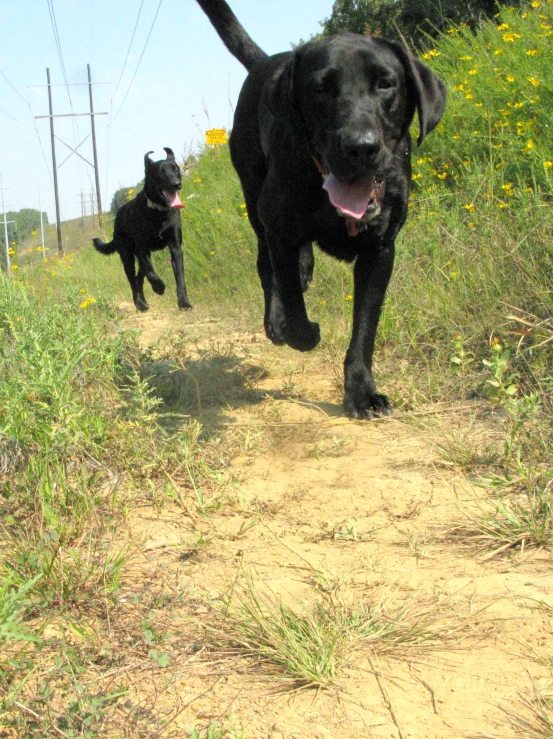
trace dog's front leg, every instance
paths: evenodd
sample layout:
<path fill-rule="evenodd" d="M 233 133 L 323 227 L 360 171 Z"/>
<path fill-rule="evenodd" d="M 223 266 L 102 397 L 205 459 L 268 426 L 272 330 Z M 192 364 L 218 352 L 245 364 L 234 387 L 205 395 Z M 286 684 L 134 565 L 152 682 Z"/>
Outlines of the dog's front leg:
<path fill-rule="evenodd" d="M 170 242 L 169 247 L 171 258 L 171 262 L 176 284 L 178 305 L 181 310 L 192 309 L 192 305 L 189 301 L 187 294 L 184 273 L 183 255 L 180 243 Z"/>
<path fill-rule="evenodd" d="M 352 338 L 344 361 L 345 381 L 344 407 L 348 416 L 359 419 L 371 417 L 372 412 L 388 416 L 392 411 L 388 398 L 384 395 L 377 393 L 372 374 L 372 364 L 376 332 L 386 291 L 392 271 L 394 259 L 394 242 L 369 245 L 358 254 L 354 269 L 354 301 Z"/>
<path fill-rule="evenodd" d="M 267 240 L 269 248 L 270 260 L 284 315 L 284 339 L 289 346 L 300 351 L 309 351 L 316 347 L 320 340 L 320 333 L 319 324 L 309 321 L 305 306 L 300 275 L 300 252 L 301 244 L 294 244 L 286 243 L 280 238 L 268 235 Z"/>

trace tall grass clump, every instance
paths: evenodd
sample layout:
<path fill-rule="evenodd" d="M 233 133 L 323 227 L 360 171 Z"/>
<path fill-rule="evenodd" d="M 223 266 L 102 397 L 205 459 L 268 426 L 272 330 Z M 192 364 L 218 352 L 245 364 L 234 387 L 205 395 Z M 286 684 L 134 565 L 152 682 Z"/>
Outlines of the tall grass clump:
<path fill-rule="evenodd" d="M 154 397 L 148 383 L 140 378 L 139 365 L 140 356 L 130 335 L 110 331 L 111 314 L 106 301 L 90 302 L 75 288 L 61 286 L 52 297 L 35 298 L 30 290 L 10 279 L 0 279 L 0 467 L 2 518 L 0 525 L 0 577 L 10 584 L 4 594 L 7 603 L 13 592 L 25 593 L 23 612 L 76 605 L 115 593 L 130 552 L 128 546 L 116 543 L 115 527 L 126 499 L 136 491 L 154 489 L 161 479 L 166 487 L 166 476 L 185 458 L 193 472 L 199 459 L 196 453 L 199 444 L 197 425 L 182 419 L 171 435 L 161 429 L 156 409 L 161 400 Z"/>
<path fill-rule="evenodd" d="M 474 353 L 473 373 L 489 352 L 490 337 L 499 336 L 505 345 L 516 343 L 504 330 L 518 327 L 506 325 L 513 306 L 540 318 L 550 316 L 553 304 L 550 286 L 553 263 L 550 235 L 553 224 L 551 190 L 553 182 L 553 131 L 549 122 L 553 88 L 548 62 L 553 51 L 553 5 L 537 0 L 521 11 L 503 9 L 495 23 L 486 22 L 476 35 L 465 28 L 453 28 L 424 54 L 425 59 L 448 84 L 448 103 L 443 120 L 414 156 L 413 187 L 409 222 L 400 239 L 398 264 L 385 317 L 383 336 L 436 367 L 450 367 L 453 377 L 460 374 L 450 360 L 461 351 Z M 542 366 L 539 373 L 548 372 L 548 351 L 536 355 L 532 364 Z M 520 358 L 520 369 L 531 377 L 532 369 Z M 534 341 L 530 330 L 525 338 L 526 347 Z"/>

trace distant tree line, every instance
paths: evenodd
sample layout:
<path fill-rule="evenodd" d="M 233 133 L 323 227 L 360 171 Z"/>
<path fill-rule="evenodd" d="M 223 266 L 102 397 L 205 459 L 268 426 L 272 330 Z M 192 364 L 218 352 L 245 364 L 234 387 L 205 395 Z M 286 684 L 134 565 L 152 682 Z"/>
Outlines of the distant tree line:
<path fill-rule="evenodd" d="M 114 193 L 110 207 L 110 211 L 114 216 L 120 207 L 127 202 L 132 199 L 143 189 L 144 182 L 143 180 L 133 187 L 121 187 Z"/>
<path fill-rule="evenodd" d="M 8 223 L 8 238 L 10 245 L 16 245 L 22 242 L 30 236 L 33 231 L 40 232 L 40 211 L 35 209 L 30 209 L 26 208 L 16 212 L 12 211 L 6 212 L 6 221 L 14 221 L 14 223 Z M 0 214 L 0 244 L 4 247 L 4 213 Z M 43 224 L 47 226 L 48 222 L 47 213 L 43 211 Z"/>
<path fill-rule="evenodd" d="M 404 38 L 408 43 L 416 48 L 424 45 L 429 36 L 435 37 L 452 25 L 467 24 L 473 31 L 483 20 L 491 18 L 497 13 L 499 6 L 519 7 L 523 0 L 433 0 L 335 0 L 330 17 L 321 22 L 324 36 L 345 32 L 379 35 L 392 39 Z"/>

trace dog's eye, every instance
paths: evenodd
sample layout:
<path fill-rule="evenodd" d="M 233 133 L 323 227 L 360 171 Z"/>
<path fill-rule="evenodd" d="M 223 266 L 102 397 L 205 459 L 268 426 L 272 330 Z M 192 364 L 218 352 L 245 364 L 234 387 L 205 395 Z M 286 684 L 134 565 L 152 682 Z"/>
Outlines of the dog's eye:
<path fill-rule="evenodd" d="M 394 84 L 392 80 L 385 78 L 379 78 L 376 84 L 377 91 L 378 90 L 391 90 L 394 86 Z"/>

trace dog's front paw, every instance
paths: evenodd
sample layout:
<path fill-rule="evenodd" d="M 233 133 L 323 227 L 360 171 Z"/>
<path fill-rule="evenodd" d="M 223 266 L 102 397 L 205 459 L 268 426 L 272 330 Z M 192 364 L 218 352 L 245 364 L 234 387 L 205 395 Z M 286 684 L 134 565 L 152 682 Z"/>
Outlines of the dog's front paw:
<path fill-rule="evenodd" d="M 364 391 L 366 392 L 346 392 L 344 400 L 344 409 L 347 415 L 351 418 L 359 420 L 366 419 L 376 416 L 388 416 L 392 414 L 393 410 L 391 403 L 386 395 L 373 392 Z"/>
<path fill-rule="evenodd" d="M 165 291 L 165 283 L 157 275 L 149 280 L 153 290 L 156 294 L 163 295 Z"/>
<path fill-rule="evenodd" d="M 139 297 L 137 298 L 136 298 L 134 302 L 136 309 L 140 312 L 145 312 L 149 310 L 149 306 L 148 305 L 144 300 Z"/>
<path fill-rule="evenodd" d="M 188 310 L 193 308 L 192 304 L 187 300 L 178 300 L 178 306 L 180 310 Z"/>
<path fill-rule="evenodd" d="M 300 327 L 286 328 L 285 336 L 287 344 L 292 348 L 303 352 L 312 350 L 320 343 L 320 329 L 319 324 L 315 322 L 307 321 L 308 322 Z"/>

